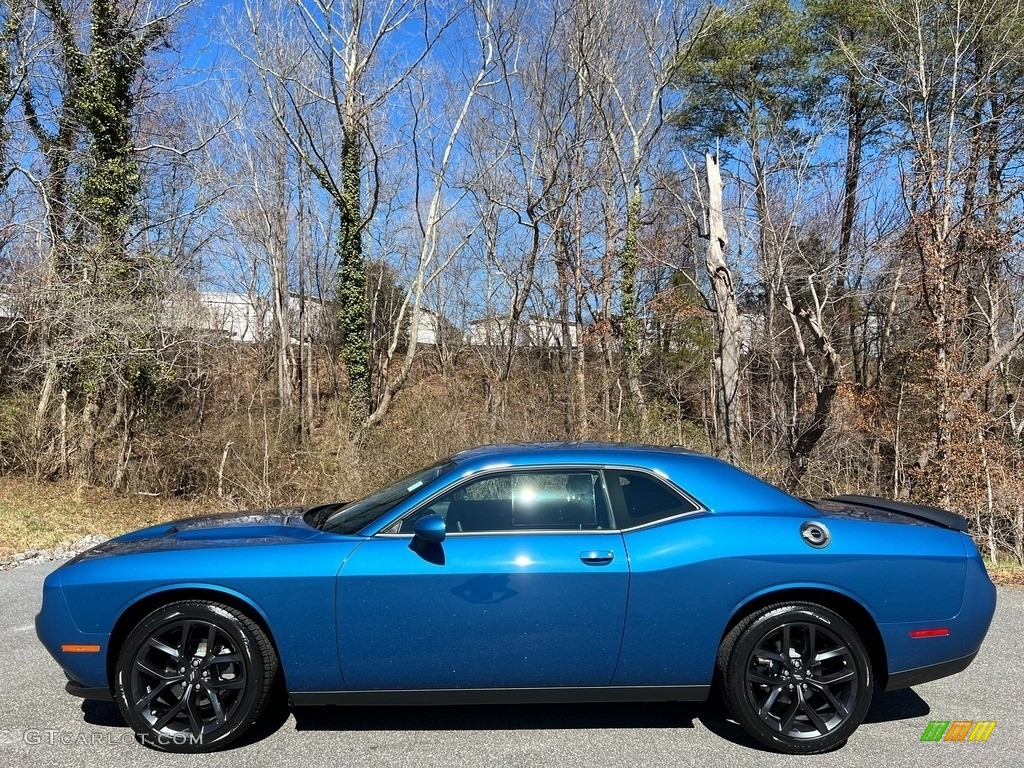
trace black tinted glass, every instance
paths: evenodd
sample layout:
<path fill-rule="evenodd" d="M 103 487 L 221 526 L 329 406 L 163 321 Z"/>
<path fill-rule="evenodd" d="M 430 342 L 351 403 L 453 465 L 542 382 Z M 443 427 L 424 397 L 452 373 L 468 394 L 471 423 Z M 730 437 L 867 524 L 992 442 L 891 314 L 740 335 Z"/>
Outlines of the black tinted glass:
<path fill-rule="evenodd" d="M 599 471 L 582 469 L 565 471 L 511 472 L 491 475 L 465 484 L 405 518 L 399 530 L 410 533 L 416 520 L 427 514 L 437 514 L 445 518 L 448 534 L 508 531 L 579 530 L 601 530 L 611 527 L 602 477 Z"/>
<path fill-rule="evenodd" d="M 687 513 L 696 510 L 697 506 L 659 480 L 645 473 L 624 471 L 609 471 L 608 475 L 613 502 L 618 495 L 619 502 L 616 506 L 617 522 L 620 528 L 630 528 Z"/>

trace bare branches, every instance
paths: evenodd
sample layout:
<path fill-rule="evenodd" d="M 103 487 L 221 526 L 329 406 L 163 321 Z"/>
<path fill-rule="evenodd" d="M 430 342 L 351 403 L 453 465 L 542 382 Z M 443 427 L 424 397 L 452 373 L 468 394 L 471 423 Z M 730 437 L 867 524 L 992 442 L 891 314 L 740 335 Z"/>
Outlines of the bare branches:
<path fill-rule="evenodd" d="M 89 3 L 0 0 L 0 137 L 11 147 L 0 175 L 0 406 L 0 467 L 31 466 L 42 475 L 66 475 L 91 455 L 97 481 L 139 488 L 209 490 L 228 500 L 302 499 L 345 466 L 359 468 L 337 483 L 348 498 L 382 477 L 474 442 L 539 438 L 673 442 L 721 454 L 806 494 L 851 490 L 908 495 L 974 512 L 990 528 L 989 547 L 1019 547 L 1013 521 L 999 512 L 1024 464 L 1021 352 L 1024 347 L 1024 94 L 1024 20 L 1017 0 L 890 0 L 858 5 L 836 0 L 750 0 L 737 6 L 660 0 L 464 0 L 250 0 L 220 17 L 171 2 Z M 123 29 L 92 33 L 92 12 L 119 14 Z M 106 72 L 117 93 L 99 103 L 90 92 Z"/>

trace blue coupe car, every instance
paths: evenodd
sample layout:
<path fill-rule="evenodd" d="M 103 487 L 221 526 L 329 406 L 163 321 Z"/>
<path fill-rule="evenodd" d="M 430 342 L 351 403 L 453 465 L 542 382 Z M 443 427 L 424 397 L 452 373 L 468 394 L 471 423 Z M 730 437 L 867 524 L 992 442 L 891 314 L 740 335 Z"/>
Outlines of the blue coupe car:
<path fill-rule="evenodd" d="M 142 743 L 173 752 L 207 751 L 228 745 L 259 719 L 273 691 L 283 687 L 292 705 L 460 704 L 473 703 L 703 701 L 716 689 L 734 719 L 761 743 L 781 752 L 815 753 L 841 745 L 862 722 L 875 690 L 895 690 L 959 672 L 974 660 L 994 614 L 995 591 L 962 517 L 942 510 L 861 496 L 801 501 L 715 458 L 678 449 L 596 444 L 495 445 L 459 453 L 355 503 L 212 516 L 162 524 L 115 538 L 83 553 L 48 576 L 36 625 L 38 637 L 68 675 L 67 692 L 88 698 L 113 699 Z"/>

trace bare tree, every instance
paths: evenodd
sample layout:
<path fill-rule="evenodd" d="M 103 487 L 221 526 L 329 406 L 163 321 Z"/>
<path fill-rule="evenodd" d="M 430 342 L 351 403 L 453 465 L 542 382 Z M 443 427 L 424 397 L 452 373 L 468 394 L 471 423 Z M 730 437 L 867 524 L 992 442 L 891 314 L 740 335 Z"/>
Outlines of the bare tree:
<path fill-rule="evenodd" d="M 1007 91 L 1009 73 L 1020 71 L 1019 8 L 1013 3 L 998 2 L 938 4 L 921 0 L 907 5 L 885 2 L 880 5 L 887 27 L 886 58 L 868 63 L 864 69 L 886 98 L 897 121 L 890 124 L 904 148 L 904 199 L 909 218 L 908 235 L 917 259 L 917 289 L 927 321 L 928 377 L 932 384 L 933 438 L 916 461 L 931 483 L 940 504 L 953 504 L 956 425 L 964 411 L 962 405 L 990 380 L 1008 354 L 1018 347 L 1024 337 L 1015 331 L 1007 338 L 999 318 L 998 279 L 989 246 L 1007 233 L 997 219 L 1020 185 L 1007 172 L 1006 159 L 1021 140 L 1006 118 L 1019 109 L 1018 98 Z M 972 314 L 981 318 L 979 337 L 989 350 L 975 364 L 964 332 L 970 332 Z M 963 280 L 968 275 L 978 275 L 977 283 Z M 986 290 L 975 294 L 974 285 Z"/>
<path fill-rule="evenodd" d="M 362 424 L 371 412 L 370 359 L 367 331 L 366 267 L 363 243 L 365 227 L 373 218 L 378 203 L 379 181 L 379 154 L 371 128 L 375 112 L 384 106 L 403 82 L 418 69 L 444 30 L 460 13 L 432 14 L 426 0 L 389 0 L 385 2 L 321 0 L 315 3 L 277 2 L 262 3 L 253 0 L 245 5 L 251 36 L 241 50 L 258 71 L 273 118 L 300 158 L 335 203 L 338 218 L 336 242 L 339 265 L 336 295 L 343 357 L 349 382 L 352 424 Z M 304 53 L 299 60 L 282 61 L 282 52 L 295 45 Z M 369 198 L 364 205 L 364 184 Z"/>
<path fill-rule="evenodd" d="M 644 399 L 640 378 L 641 336 L 644 332 L 638 312 L 637 275 L 641 249 L 640 238 L 644 200 L 643 175 L 648 171 L 652 149 L 666 122 L 665 101 L 669 86 L 688 57 L 687 45 L 700 38 L 706 10 L 703 6 L 672 2 L 626 5 L 599 2 L 579 4 L 580 27 L 593 29 L 591 35 L 601 43 L 590 59 L 581 58 L 579 75 L 593 101 L 594 111 L 604 126 L 604 141 L 616 166 L 615 193 L 624 214 L 619 265 L 623 365 L 633 413 L 644 421 Z"/>

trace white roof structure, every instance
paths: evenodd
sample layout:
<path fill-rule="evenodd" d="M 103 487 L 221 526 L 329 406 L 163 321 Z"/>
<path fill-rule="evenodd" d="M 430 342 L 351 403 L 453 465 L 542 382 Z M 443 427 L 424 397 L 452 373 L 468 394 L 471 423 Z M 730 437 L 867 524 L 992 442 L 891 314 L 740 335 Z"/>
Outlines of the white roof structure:
<path fill-rule="evenodd" d="M 417 345 L 436 345 L 440 336 L 440 319 L 434 311 L 424 307 L 420 307 L 415 330 L 409 335 L 413 335 L 416 341 Z"/>
<path fill-rule="evenodd" d="M 515 345 L 519 347 L 537 347 L 555 348 L 563 346 L 563 328 L 560 319 L 533 315 L 521 318 L 515 340 Z M 489 316 L 470 321 L 469 343 L 473 345 L 490 346 L 508 346 L 510 339 L 508 317 Z M 579 344 L 580 330 L 575 323 L 569 323 L 570 346 L 575 347 Z"/>
<path fill-rule="evenodd" d="M 23 316 L 21 312 L 15 308 L 15 302 L 13 297 L 8 294 L 0 293 L 0 331 L 4 330 L 15 321 L 22 320 Z"/>
<path fill-rule="evenodd" d="M 266 337 L 269 331 L 271 315 L 269 303 L 261 297 L 251 297 L 240 293 L 200 291 L 184 293 L 168 298 L 165 302 L 165 321 L 170 327 L 191 330 L 245 343 L 253 343 Z"/>

